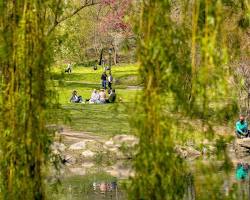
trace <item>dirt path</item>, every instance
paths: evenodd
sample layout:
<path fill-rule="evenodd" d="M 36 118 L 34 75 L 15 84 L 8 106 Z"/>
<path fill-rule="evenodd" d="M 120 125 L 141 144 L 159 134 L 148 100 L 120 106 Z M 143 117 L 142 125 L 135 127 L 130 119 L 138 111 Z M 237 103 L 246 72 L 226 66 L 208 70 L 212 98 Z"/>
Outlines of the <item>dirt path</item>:
<path fill-rule="evenodd" d="M 97 142 L 104 143 L 108 139 L 100 136 L 98 136 L 93 133 L 77 131 L 67 128 L 63 128 L 63 129 L 59 134 L 60 138 L 61 136 L 62 142 L 68 145 L 71 145 L 73 143 L 84 140 L 92 140 Z"/>
<path fill-rule="evenodd" d="M 132 90 L 142 90 L 144 88 L 141 86 L 127 86 L 127 88 L 125 89 Z"/>

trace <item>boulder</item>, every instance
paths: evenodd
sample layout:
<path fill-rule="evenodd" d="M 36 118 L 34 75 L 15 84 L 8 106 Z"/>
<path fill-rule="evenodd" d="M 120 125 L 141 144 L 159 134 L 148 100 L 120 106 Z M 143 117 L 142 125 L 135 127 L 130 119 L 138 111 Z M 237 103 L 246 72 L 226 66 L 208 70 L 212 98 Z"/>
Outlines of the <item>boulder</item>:
<path fill-rule="evenodd" d="M 55 154 L 59 154 L 65 151 L 66 147 L 63 143 L 55 142 L 54 142 L 51 147 L 53 153 Z"/>
<path fill-rule="evenodd" d="M 75 168 L 68 168 L 71 174 L 74 175 L 80 175 L 81 176 L 86 175 L 86 169 L 77 167 L 73 167 Z"/>
<path fill-rule="evenodd" d="M 82 150 L 86 149 L 86 141 L 83 141 L 79 142 L 72 144 L 69 148 L 69 150 Z"/>
<path fill-rule="evenodd" d="M 201 154 L 201 152 L 192 147 L 186 147 L 186 149 L 188 156 L 192 157 L 195 156 L 200 156 Z"/>
<path fill-rule="evenodd" d="M 86 158 L 92 158 L 97 154 L 95 153 L 90 150 L 85 150 L 87 151 L 82 152 L 82 156 L 84 156 Z"/>
<path fill-rule="evenodd" d="M 128 179 L 128 178 L 133 176 L 134 174 L 134 173 L 131 167 L 125 166 L 124 165 L 124 164 L 119 162 L 115 164 L 116 165 L 110 166 L 105 168 L 104 170 L 111 175 L 111 176 L 116 177 L 120 179 Z"/>
<path fill-rule="evenodd" d="M 115 144 L 114 143 L 113 139 L 111 137 L 111 139 L 105 142 L 103 146 L 105 149 L 113 148 Z"/>
<path fill-rule="evenodd" d="M 125 135 L 117 135 L 112 138 L 113 141 L 115 145 L 122 145 L 123 143 L 130 147 L 132 147 L 139 143 L 139 139 L 136 137 L 132 135 L 127 135 L 123 134 Z"/>
<path fill-rule="evenodd" d="M 64 161 L 65 161 L 67 165 L 73 165 L 77 163 L 77 159 L 71 155 L 65 155 L 64 157 Z"/>
<path fill-rule="evenodd" d="M 104 143 L 103 148 L 108 151 L 115 154 L 116 159 L 129 159 L 133 157 L 133 156 L 136 152 L 135 148 L 134 148 L 137 143 L 138 145 L 139 140 L 138 138 L 132 135 L 127 135 L 123 134 L 125 135 L 117 135 L 112 138 Z"/>
<path fill-rule="evenodd" d="M 179 145 L 175 147 L 176 152 L 183 158 L 194 158 L 200 156 L 202 153 L 194 148 L 189 146 L 179 146 Z"/>
<path fill-rule="evenodd" d="M 246 156 L 250 154 L 250 138 L 244 138 L 242 139 L 236 139 L 234 145 L 234 149 L 236 153 L 236 154 L 238 157 L 242 157 Z"/>
<path fill-rule="evenodd" d="M 85 140 L 86 144 L 86 149 L 90 150 L 94 152 L 101 151 L 103 148 L 103 144 L 100 142 L 93 140 Z"/>
<path fill-rule="evenodd" d="M 246 148 L 250 150 L 250 138 L 245 138 L 241 139 L 236 139 L 236 145 Z"/>
<path fill-rule="evenodd" d="M 113 147 L 114 143 L 115 142 L 111 139 L 107 141 L 103 144 L 107 147 Z"/>
<path fill-rule="evenodd" d="M 92 162 L 84 162 L 84 164 L 83 162 L 81 166 L 84 168 L 89 169 L 87 168 L 92 168 L 96 165 Z"/>

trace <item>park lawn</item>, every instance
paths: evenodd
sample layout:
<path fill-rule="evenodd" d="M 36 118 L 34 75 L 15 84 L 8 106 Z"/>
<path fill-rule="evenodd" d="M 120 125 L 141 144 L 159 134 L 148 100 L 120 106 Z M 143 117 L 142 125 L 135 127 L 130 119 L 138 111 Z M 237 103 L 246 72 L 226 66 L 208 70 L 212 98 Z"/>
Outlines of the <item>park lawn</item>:
<path fill-rule="evenodd" d="M 128 104 L 120 104 L 116 103 L 114 104 L 108 104 L 104 105 L 100 104 L 96 105 L 84 104 L 73 105 L 67 106 L 63 106 L 63 110 L 66 111 L 69 121 L 66 121 L 65 125 L 69 126 L 74 130 L 87 132 L 102 136 L 107 138 L 118 134 L 132 134 L 133 132 L 129 125 Z"/>
<path fill-rule="evenodd" d="M 100 79 L 102 69 L 94 71 L 92 67 L 74 67 L 72 74 L 62 74 L 64 68 L 56 67 L 53 72 L 54 84 L 59 97 L 59 102 L 61 105 L 62 112 L 66 114 L 65 118 L 59 120 L 62 125 L 67 126 L 74 130 L 82 131 L 109 137 L 119 134 L 132 134 L 133 132 L 129 125 L 129 114 L 136 97 L 140 92 L 139 90 L 131 89 L 127 86 L 138 86 L 138 81 L 134 78 L 138 76 L 138 65 L 125 65 L 121 66 L 116 66 L 112 68 L 112 72 L 115 79 L 119 81 L 112 86 L 116 89 L 117 99 L 121 98 L 123 102 L 119 102 L 112 104 L 102 104 L 98 105 L 82 104 L 73 104 L 69 102 L 73 90 L 77 90 L 78 94 L 80 95 L 85 99 L 90 98 L 92 90 L 101 88 Z"/>
<path fill-rule="evenodd" d="M 61 80 L 62 77 L 64 81 L 79 82 L 90 83 L 99 84 L 101 80 L 100 79 L 103 69 L 102 67 L 98 67 L 96 71 L 91 67 L 74 66 L 72 72 L 72 74 L 64 74 L 65 66 L 56 66 L 58 67 L 54 67 L 52 72 L 54 76 L 53 76 L 55 80 Z M 120 85 L 127 86 L 132 84 L 133 85 L 139 85 L 140 83 L 138 76 L 138 65 L 136 64 L 128 64 L 130 65 L 125 65 L 113 66 L 112 69 L 112 73 L 115 80 L 118 80 L 119 84 Z M 133 77 L 138 80 L 132 80 L 130 79 L 125 82 L 127 77 Z"/>

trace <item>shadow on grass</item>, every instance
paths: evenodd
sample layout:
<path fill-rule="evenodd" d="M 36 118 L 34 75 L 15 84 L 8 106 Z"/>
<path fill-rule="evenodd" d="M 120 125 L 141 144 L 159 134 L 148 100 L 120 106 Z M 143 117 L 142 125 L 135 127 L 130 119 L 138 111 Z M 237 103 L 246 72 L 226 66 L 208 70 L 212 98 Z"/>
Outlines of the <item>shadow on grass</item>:
<path fill-rule="evenodd" d="M 81 81 L 85 81 L 86 80 L 95 82 L 99 79 L 101 79 L 101 74 L 100 72 L 86 73 L 87 72 L 83 73 L 75 73 L 73 72 L 72 74 L 68 74 L 64 76 L 66 81 L 69 80 Z"/>
<path fill-rule="evenodd" d="M 94 88 L 92 89 L 96 88 L 97 89 L 101 87 L 101 84 L 84 83 L 81 82 L 65 82 L 61 85 L 59 86 L 64 87 L 68 89 L 81 88 Z"/>
<path fill-rule="evenodd" d="M 132 134 L 129 124 L 129 116 L 125 105 L 117 104 L 101 104 L 97 105 L 81 104 L 77 105 L 73 104 L 63 106 L 63 109 L 67 114 L 70 120 L 69 126 L 75 130 L 87 132 L 91 132 L 108 137 L 119 134 Z"/>
<path fill-rule="evenodd" d="M 66 88 L 71 90 L 81 88 L 79 89 L 83 88 L 100 89 L 102 88 L 101 84 L 94 84 L 90 83 L 78 82 L 73 81 L 71 82 L 60 82 L 59 84 L 60 88 Z M 113 88 L 118 89 L 126 89 L 127 87 L 127 86 L 119 84 L 113 84 Z"/>

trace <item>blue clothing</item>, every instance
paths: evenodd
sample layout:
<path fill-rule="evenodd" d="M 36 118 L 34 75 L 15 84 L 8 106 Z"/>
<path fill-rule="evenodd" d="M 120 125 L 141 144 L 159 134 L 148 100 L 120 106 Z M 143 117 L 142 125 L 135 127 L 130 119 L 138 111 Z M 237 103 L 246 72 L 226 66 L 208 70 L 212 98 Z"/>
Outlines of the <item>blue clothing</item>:
<path fill-rule="evenodd" d="M 106 91 L 106 80 L 103 80 L 102 82 L 102 86 Z"/>
<path fill-rule="evenodd" d="M 241 122 L 240 120 L 236 122 L 236 132 L 237 132 L 242 135 L 246 135 L 248 132 L 248 125 L 246 121 Z"/>
<path fill-rule="evenodd" d="M 245 180 L 247 178 L 248 174 L 248 170 L 247 169 L 243 169 L 245 168 L 241 165 L 237 167 L 236 170 L 236 179 L 239 180 Z"/>

